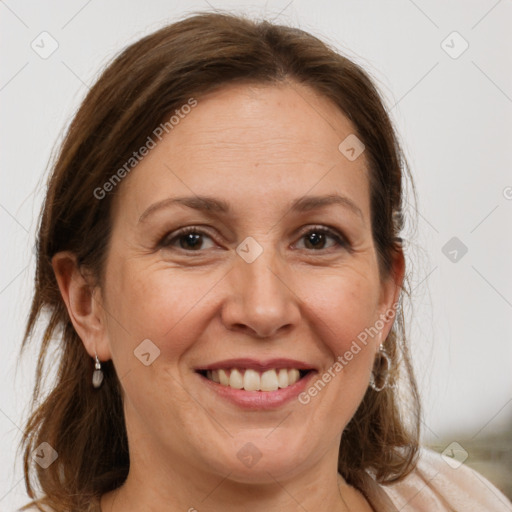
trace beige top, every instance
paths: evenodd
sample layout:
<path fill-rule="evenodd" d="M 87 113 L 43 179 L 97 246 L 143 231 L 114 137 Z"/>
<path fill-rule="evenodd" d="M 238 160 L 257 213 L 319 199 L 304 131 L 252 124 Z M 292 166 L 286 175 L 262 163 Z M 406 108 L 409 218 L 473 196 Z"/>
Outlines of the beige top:
<path fill-rule="evenodd" d="M 496 487 L 485 478 L 474 470 L 463 464 L 456 469 L 447 464 L 439 454 L 426 448 L 422 448 L 417 466 L 404 480 L 396 484 L 385 486 L 378 484 L 369 474 L 364 486 L 361 490 L 376 512 L 512 512 L 512 502 Z M 99 502 L 93 502 L 84 512 L 100 512 Z M 30 512 L 38 510 L 31 507 Z"/>
<path fill-rule="evenodd" d="M 361 490 L 376 512 L 512 512 L 512 502 L 495 486 L 491 482 L 474 470 L 463 464 L 454 470 L 438 453 L 426 448 L 421 448 L 419 460 L 415 469 L 401 482 L 387 486 L 378 485 L 369 475 L 366 484 L 366 488 Z"/>

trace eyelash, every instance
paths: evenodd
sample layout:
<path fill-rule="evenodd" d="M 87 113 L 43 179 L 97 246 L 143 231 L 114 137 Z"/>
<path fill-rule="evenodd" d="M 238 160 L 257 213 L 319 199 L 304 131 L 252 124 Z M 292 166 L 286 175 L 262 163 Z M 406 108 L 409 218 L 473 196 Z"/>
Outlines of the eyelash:
<path fill-rule="evenodd" d="M 195 226 L 188 226 L 170 234 L 166 234 L 161 240 L 158 245 L 159 248 L 170 248 L 174 242 L 191 233 L 204 236 L 205 235 L 210 238 L 212 238 L 208 233 Z M 350 251 L 350 245 L 346 239 L 335 230 L 321 226 L 313 226 L 301 234 L 300 239 L 312 233 L 327 235 L 335 240 L 337 246 Z M 202 250 L 192 250 L 180 248 L 178 249 L 187 253 L 202 252 Z M 310 248 L 310 251 L 314 252 L 319 252 L 331 249 L 331 248 L 315 250 Z M 172 235 L 172 238 L 168 238 Z"/>

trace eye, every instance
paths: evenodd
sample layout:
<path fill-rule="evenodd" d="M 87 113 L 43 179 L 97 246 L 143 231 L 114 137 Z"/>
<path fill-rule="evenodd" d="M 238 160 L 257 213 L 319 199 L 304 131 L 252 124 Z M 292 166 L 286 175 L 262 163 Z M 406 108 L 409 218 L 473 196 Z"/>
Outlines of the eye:
<path fill-rule="evenodd" d="M 210 249 L 213 245 L 212 238 L 204 231 L 194 226 L 189 226 L 167 235 L 159 242 L 159 247 L 164 248 L 178 248 L 187 251 L 197 252 L 208 247 L 204 247 L 204 236 L 212 242 Z M 349 244 L 343 236 L 336 231 L 322 226 L 316 226 L 309 229 L 301 235 L 301 240 L 305 239 L 305 248 L 314 250 L 316 252 L 320 250 L 336 247 L 349 248 Z M 335 242 L 330 247 L 325 247 L 328 238 Z M 175 245 L 179 242 L 179 246 Z"/>
<path fill-rule="evenodd" d="M 189 226 L 171 234 L 172 237 L 168 236 L 164 237 L 158 246 L 165 248 L 170 247 L 175 245 L 175 242 L 179 242 L 179 248 L 190 251 L 196 251 L 202 247 L 202 238 L 207 236 L 211 241 L 211 237 L 201 230 L 193 226 Z"/>
<path fill-rule="evenodd" d="M 314 226 L 313 228 L 309 228 L 306 232 L 301 235 L 301 241 L 303 238 L 306 242 L 305 245 L 307 249 L 312 249 L 316 251 L 331 248 L 329 247 L 325 247 L 326 240 L 330 238 L 335 241 L 334 246 L 344 247 L 348 247 L 349 245 L 345 238 L 337 232 L 328 228 L 320 226 Z"/>

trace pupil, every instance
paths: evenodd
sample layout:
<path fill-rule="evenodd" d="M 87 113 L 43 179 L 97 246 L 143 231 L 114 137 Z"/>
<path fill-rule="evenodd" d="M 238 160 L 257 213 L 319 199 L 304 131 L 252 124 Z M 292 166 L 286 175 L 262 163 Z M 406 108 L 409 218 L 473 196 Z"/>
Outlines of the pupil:
<path fill-rule="evenodd" d="M 312 232 L 308 237 L 309 240 L 313 240 L 312 246 L 315 247 L 322 243 L 323 239 L 323 233 L 320 233 Z"/>
<path fill-rule="evenodd" d="M 195 248 L 197 244 L 198 246 L 198 239 L 202 236 L 199 234 L 190 233 L 186 235 L 185 236 L 185 244 L 190 246 L 193 248 Z M 184 248 L 189 248 L 187 247 L 181 247 Z"/>

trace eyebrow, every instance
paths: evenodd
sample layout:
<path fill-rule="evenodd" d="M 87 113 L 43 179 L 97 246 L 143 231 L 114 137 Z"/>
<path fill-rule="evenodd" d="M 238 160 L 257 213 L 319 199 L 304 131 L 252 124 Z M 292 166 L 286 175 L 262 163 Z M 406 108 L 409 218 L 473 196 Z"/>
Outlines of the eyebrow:
<path fill-rule="evenodd" d="M 201 195 L 187 196 L 166 198 L 149 206 L 142 214 L 139 218 L 138 223 L 142 222 L 151 214 L 158 210 L 176 205 L 181 205 L 195 210 L 227 215 L 231 212 L 231 207 L 226 201 L 209 196 Z M 364 217 L 360 208 L 349 198 L 345 196 L 337 194 L 330 194 L 318 196 L 305 196 L 294 201 L 289 206 L 288 210 L 298 213 L 303 213 L 323 208 L 332 205 L 338 205 L 347 209 L 358 216 L 364 221 Z"/>

